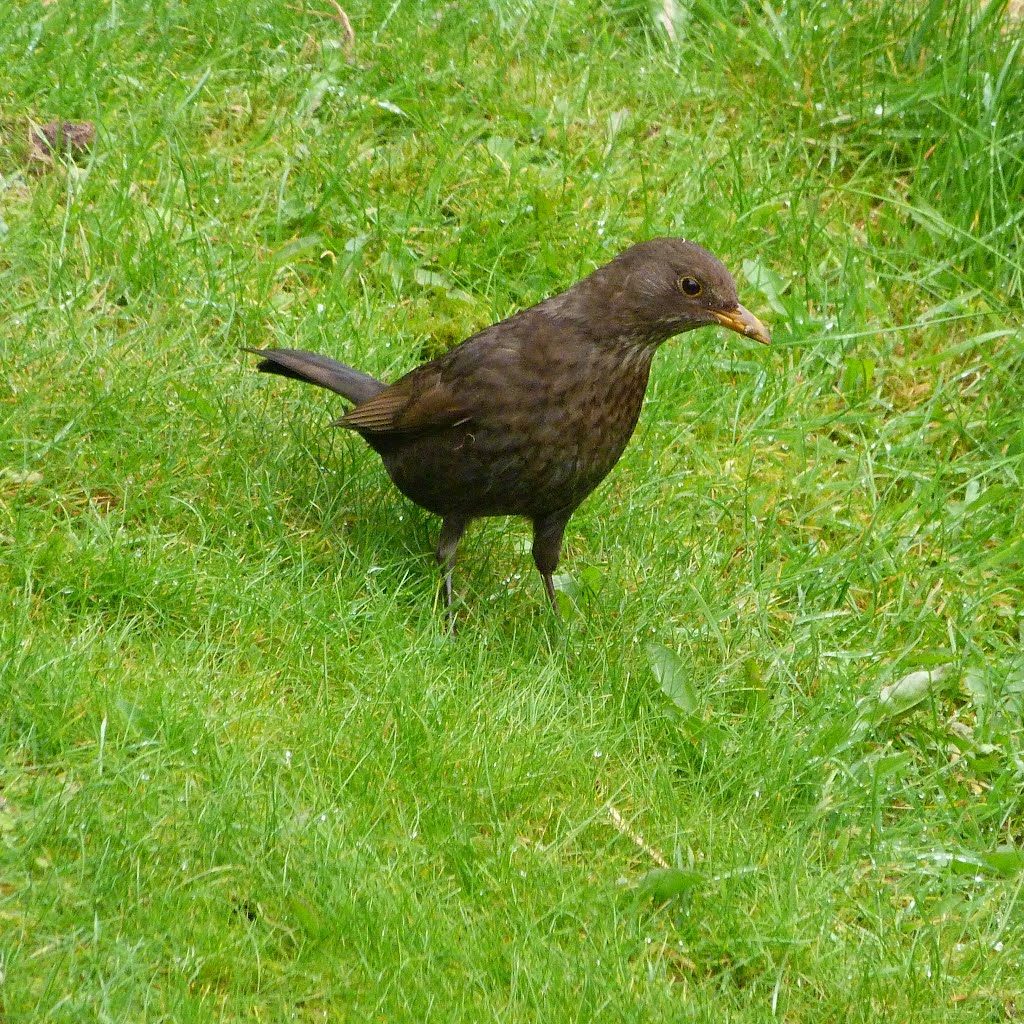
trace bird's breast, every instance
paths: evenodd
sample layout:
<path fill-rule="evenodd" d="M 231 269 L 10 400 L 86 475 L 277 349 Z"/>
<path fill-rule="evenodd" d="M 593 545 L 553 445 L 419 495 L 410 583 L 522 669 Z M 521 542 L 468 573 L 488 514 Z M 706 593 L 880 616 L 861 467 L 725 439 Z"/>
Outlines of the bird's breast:
<path fill-rule="evenodd" d="M 457 511 L 467 515 L 519 514 L 534 517 L 578 505 L 615 465 L 634 431 L 646 391 L 652 351 L 629 346 L 617 352 L 593 348 L 543 353 L 544 357 L 508 363 L 500 380 L 493 377 L 469 394 L 470 419 L 445 431 L 397 441 L 392 451 L 382 454 L 395 483 L 413 500 L 442 515 Z"/>
<path fill-rule="evenodd" d="M 652 349 L 625 345 L 620 350 L 595 348 L 554 353 L 543 365 L 522 367 L 523 377 L 494 393 L 494 414 L 478 418 L 477 427 L 487 426 L 485 440 L 477 431 L 476 444 L 492 448 L 497 464 L 519 474 L 524 499 L 552 508 L 581 502 L 618 461 L 636 426 L 647 385 Z M 521 460 L 516 471 L 511 466 L 516 459 Z"/>

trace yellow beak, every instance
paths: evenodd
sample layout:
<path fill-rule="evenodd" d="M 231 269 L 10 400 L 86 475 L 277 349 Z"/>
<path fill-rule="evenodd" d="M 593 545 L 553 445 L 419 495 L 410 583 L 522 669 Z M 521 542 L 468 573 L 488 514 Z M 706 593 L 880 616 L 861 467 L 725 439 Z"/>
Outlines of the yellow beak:
<path fill-rule="evenodd" d="M 767 345 L 771 343 L 770 333 L 763 323 L 742 305 L 738 305 L 735 309 L 723 312 L 717 311 L 712 313 L 720 324 L 735 332 Z"/>

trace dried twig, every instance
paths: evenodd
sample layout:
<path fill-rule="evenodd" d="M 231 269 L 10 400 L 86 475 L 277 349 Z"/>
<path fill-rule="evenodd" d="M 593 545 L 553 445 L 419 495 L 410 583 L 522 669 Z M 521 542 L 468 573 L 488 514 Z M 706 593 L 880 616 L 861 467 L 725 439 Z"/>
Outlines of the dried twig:
<path fill-rule="evenodd" d="M 341 25 L 344 35 L 344 47 L 346 54 L 351 55 L 355 45 L 355 34 L 348 15 L 337 0 L 328 0 L 334 8 L 334 12 L 321 10 L 306 10 L 305 8 L 289 5 L 290 9 L 329 18 L 336 21 Z"/>
<path fill-rule="evenodd" d="M 355 34 L 350 21 L 345 11 L 336 0 L 329 0 L 337 12 L 337 19 L 342 26 L 345 36 L 345 47 L 347 52 L 351 52 L 355 44 Z"/>
<path fill-rule="evenodd" d="M 677 37 L 676 30 L 676 22 L 678 15 L 676 7 L 675 0 L 662 0 L 659 11 L 655 16 L 655 20 L 665 32 L 671 42 L 675 42 Z"/>
<path fill-rule="evenodd" d="M 670 865 L 664 856 L 656 849 L 650 846 L 639 833 L 635 831 L 626 823 L 621 814 L 610 802 L 607 806 L 609 815 L 614 826 L 619 832 L 628 838 L 643 851 L 659 866 L 668 869 Z"/>

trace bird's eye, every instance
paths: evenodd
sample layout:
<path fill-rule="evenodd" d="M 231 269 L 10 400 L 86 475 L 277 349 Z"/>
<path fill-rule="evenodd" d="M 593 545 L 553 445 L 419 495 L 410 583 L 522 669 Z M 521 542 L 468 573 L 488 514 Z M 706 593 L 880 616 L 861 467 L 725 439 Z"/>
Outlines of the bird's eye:
<path fill-rule="evenodd" d="M 701 294 L 702 290 L 702 286 L 697 280 L 692 277 L 687 276 L 681 278 L 679 282 L 679 286 L 682 292 L 689 297 L 695 297 Z"/>

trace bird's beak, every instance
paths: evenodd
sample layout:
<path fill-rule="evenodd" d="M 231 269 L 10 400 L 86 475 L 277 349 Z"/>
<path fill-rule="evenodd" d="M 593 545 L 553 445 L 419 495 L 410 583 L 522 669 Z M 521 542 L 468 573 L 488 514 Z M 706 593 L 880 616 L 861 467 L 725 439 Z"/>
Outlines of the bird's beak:
<path fill-rule="evenodd" d="M 763 323 L 742 305 L 737 305 L 734 309 L 727 311 L 713 311 L 713 315 L 720 324 L 735 332 L 767 345 L 771 343 L 770 333 Z"/>

